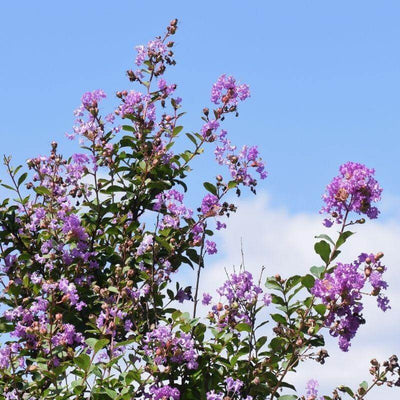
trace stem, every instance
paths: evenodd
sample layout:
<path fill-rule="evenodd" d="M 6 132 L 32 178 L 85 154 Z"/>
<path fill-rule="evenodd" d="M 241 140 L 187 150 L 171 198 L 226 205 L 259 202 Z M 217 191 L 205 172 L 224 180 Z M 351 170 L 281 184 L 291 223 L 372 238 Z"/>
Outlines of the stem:
<path fill-rule="evenodd" d="M 202 241 L 202 243 L 200 251 L 200 256 L 198 266 L 195 291 L 194 303 L 193 314 L 193 318 L 197 317 L 196 316 L 198 300 L 198 296 L 199 286 L 200 281 L 201 269 L 204 268 L 204 256 L 203 252 L 204 250 L 204 246 L 205 234 L 206 226 L 204 226 L 203 236 Z"/>

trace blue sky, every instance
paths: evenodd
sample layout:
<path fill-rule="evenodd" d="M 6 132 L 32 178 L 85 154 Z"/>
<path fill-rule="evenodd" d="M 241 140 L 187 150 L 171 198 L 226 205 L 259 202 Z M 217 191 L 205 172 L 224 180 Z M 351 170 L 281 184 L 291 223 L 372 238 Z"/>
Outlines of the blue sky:
<path fill-rule="evenodd" d="M 63 134 L 70 130 L 73 123 L 72 111 L 78 106 L 82 92 L 102 88 L 111 96 L 115 91 L 131 87 L 124 72 L 134 64 L 134 45 L 145 43 L 163 30 L 171 19 L 176 17 L 181 21 L 176 40 L 176 56 L 178 63 L 169 76 L 169 81 L 177 82 L 184 109 L 189 112 L 184 121 L 187 131 L 199 130 L 202 107 L 209 105 L 210 87 L 220 74 L 229 73 L 251 86 L 252 96 L 240 109 L 240 119 L 228 120 L 225 126 L 236 144 L 258 144 L 271 175 L 259 187 L 265 193 L 258 199 L 249 199 L 243 205 L 243 212 L 228 230 L 211 270 L 213 285 L 220 270 L 239 261 L 239 233 L 248 249 L 251 268 L 266 265 L 288 273 L 297 265 L 310 266 L 313 237 L 320 227 L 317 213 L 321 205 L 321 194 L 340 164 L 350 160 L 364 163 L 377 169 L 377 177 L 384 189 L 383 221 L 367 227 L 359 247 L 354 246 L 350 260 L 361 251 L 385 251 L 391 266 L 393 304 L 399 304 L 400 281 L 396 269 L 400 261 L 397 250 L 400 239 L 400 224 L 392 218 L 400 216 L 399 156 L 400 142 L 400 55 L 398 48 L 400 33 L 400 1 L 284 1 L 152 1 L 71 1 L 65 2 L 43 1 L 0 2 L 0 102 L 1 118 L 0 133 L 1 153 L 12 154 L 16 164 L 36 155 L 47 153 L 51 140 L 57 140 L 65 154 L 77 151 L 77 143 L 66 140 Z M 395 306 L 392 314 L 377 314 L 353 351 L 366 359 L 364 366 L 367 371 L 368 345 L 387 357 L 392 349 L 398 350 L 399 312 Z M 197 175 L 211 179 L 215 170 L 210 158 L 195 165 Z M 349 373 L 340 366 L 330 366 L 326 379 L 340 372 Z M 380 340 L 380 334 L 397 333 L 389 340 Z M 201 185 L 192 188 L 195 194 L 200 192 Z M 350 367 L 348 357 L 339 360 Z M 397 398 L 397 393 L 391 393 L 387 399 Z M 192 181 L 200 185 L 198 177 Z"/>
<path fill-rule="evenodd" d="M 176 50 L 178 64 L 169 77 L 178 83 L 184 107 L 189 115 L 184 119 L 187 130 L 199 129 L 201 108 L 209 103 L 209 88 L 221 73 L 228 73 L 251 85 L 252 97 L 242 106 L 240 118 L 226 124 L 236 144 L 258 144 L 267 163 L 270 176 L 260 187 L 271 193 L 273 203 L 283 205 L 293 212 L 316 212 L 320 206 L 320 195 L 329 179 L 335 174 L 340 163 L 350 160 L 359 161 L 376 168 L 378 177 L 389 198 L 400 196 L 398 181 L 400 137 L 399 93 L 400 89 L 398 40 L 400 36 L 398 20 L 400 5 L 397 1 L 339 1 L 331 2 L 309 1 L 226 1 L 211 2 L 157 1 L 151 3 L 134 1 L 38 2 L 2 2 L 0 6 L 0 49 L 2 61 L 0 65 L 1 152 L 13 155 L 16 162 L 46 151 L 51 140 L 56 139 L 67 154 L 73 152 L 76 145 L 63 139 L 73 122 L 72 110 L 77 106 L 83 91 L 103 88 L 111 97 L 115 90 L 131 87 L 123 74 L 134 62 L 134 45 L 144 43 L 163 30 L 171 18 L 177 17 L 180 21 Z"/>

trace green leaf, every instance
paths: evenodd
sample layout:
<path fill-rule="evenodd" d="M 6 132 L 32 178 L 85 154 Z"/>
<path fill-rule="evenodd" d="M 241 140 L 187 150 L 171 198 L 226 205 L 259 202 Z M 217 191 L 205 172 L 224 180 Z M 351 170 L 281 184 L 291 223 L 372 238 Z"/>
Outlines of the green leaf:
<path fill-rule="evenodd" d="M 343 386 L 339 386 L 338 389 L 339 390 L 342 392 L 349 394 L 353 399 L 355 398 L 354 395 L 353 391 L 348 387 L 346 386 L 341 385 Z"/>
<path fill-rule="evenodd" d="M 286 340 L 280 337 L 274 337 L 270 342 L 269 347 L 275 351 L 279 351 L 280 350 L 285 346 L 286 342 Z"/>
<path fill-rule="evenodd" d="M 319 314 L 323 316 L 325 314 L 326 310 L 326 306 L 323 304 L 318 304 L 314 306 L 314 308 Z"/>
<path fill-rule="evenodd" d="M 119 292 L 118 288 L 117 288 L 113 286 L 109 286 L 108 289 L 110 292 L 114 293 L 119 294 Z"/>
<path fill-rule="evenodd" d="M 324 239 L 328 241 L 333 245 L 335 245 L 334 241 L 326 234 L 322 234 L 315 236 L 315 238 L 320 239 Z"/>
<path fill-rule="evenodd" d="M 230 181 L 228 184 L 228 189 L 231 189 L 236 188 L 238 183 L 235 181 Z"/>
<path fill-rule="evenodd" d="M 270 315 L 272 319 L 276 322 L 286 325 L 287 322 L 285 317 L 280 314 L 272 314 Z"/>
<path fill-rule="evenodd" d="M 117 392 L 111 389 L 107 388 L 103 388 L 104 391 L 113 399 L 117 398 L 118 394 Z"/>
<path fill-rule="evenodd" d="M 74 359 L 74 363 L 81 369 L 85 371 L 88 371 L 90 367 L 90 357 L 86 354 L 83 353 Z"/>
<path fill-rule="evenodd" d="M 355 233 L 350 231 L 344 231 L 339 237 L 337 241 L 336 246 L 337 249 L 346 242 L 347 239 Z"/>
<path fill-rule="evenodd" d="M 21 175 L 18 180 L 18 186 L 19 186 L 24 182 L 27 177 L 27 175 L 29 174 L 25 173 Z"/>
<path fill-rule="evenodd" d="M 369 386 L 367 381 L 362 381 L 364 382 L 361 382 L 359 386 L 366 391 L 367 391 Z"/>
<path fill-rule="evenodd" d="M 96 353 L 102 349 L 109 343 L 109 339 L 105 338 L 104 339 L 89 338 L 85 340 L 87 341 L 86 342 L 94 351 Z"/>
<path fill-rule="evenodd" d="M 157 242 L 162 245 L 161 246 L 165 248 L 166 250 L 171 251 L 172 249 L 171 245 L 165 240 L 158 236 L 156 236 L 156 242 Z"/>
<path fill-rule="evenodd" d="M 194 144 L 195 145 L 197 146 L 197 141 L 195 137 L 191 134 L 190 133 L 186 133 L 186 135 Z"/>
<path fill-rule="evenodd" d="M 282 395 L 284 396 L 280 396 L 279 399 L 280 400 L 296 400 L 298 397 L 295 395 Z"/>
<path fill-rule="evenodd" d="M 207 191 L 208 191 L 216 196 L 217 196 L 217 191 L 216 187 L 212 184 L 208 182 L 205 182 L 203 185 Z"/>
<path fill-rule="evenodd" d="M 132 132 L 136 132 L 136 131 L 132 126 L 128 125 L 122 125 L 122 129 L 126 131 Z"/>
<path fill-rule="evenodd" d="M 316 253 L 319 254 L 323 261 L 327 264 L 329 263 L 330 255 L 331 251 L 330 246 L 326 241 L 322 240 L 318 242 L 317 242 L 314 247 Z"/>
<path fill-rule="evenodd" d="M 16 191 L 16 189 L 6 184 L 2 184 L 0 185 L 9 190 Z"/>
<path fill-rule="evenodd" d="M 297 285 L 301 280 L 301 276 L 297 275 L 291 277 L 286 280 L 286 284 L 285 285 L 286 291 L 289 291 Z"/>
<path fill-rule="evenodd" d="M 313 287 L 315 283 L 315 279 L 312 275 L 308 274 L 302 278 L 302 282 L 303 286 L 304 286 L 309 289 Z"/>
<path fill-rule="evenodd" d="M 314 266 L 310 268 L 310 272 L 315 276 L 320 279 L 322 276 L 325 270 L 325 267 L 323 266 L 320 267 Z"/>
<path fill-rule="evenodd" d="M 277 290 L 282 291 L 282 290 L 281 286 L 277 283 L 274 277 L 269 277 L 271 278 L 267 278 L 265 285 L 267 288 Z"/>
<path fill-rule="evenodd" d="M 40 186 L 35 188 L 34 189 L 34 190 L 37 194 L 42 195 L 51 195 L 51 192 L 46 187 Z"/>
<path fill-rule="evenodd" d="M 268 338 L 266 337 L 268 336 L 262 336 L 257 340 L 256 345 L 256 349 L 258 350 L 263 347 L 265 343 L 266 343 Z"/>
<path fill-rule="evenodd" d="M 281 297 L 274 294 L 270 295 L 272 296 L 272 303 L 274 304 L 278 304 L 284 306 L 286 306 L 285 300 Z"/>
<path fill-rule="evenodd" d="M 242 332 L 242 331 L 251 332 L 251 326 L 245 323 L 240 323 L 236 325 L 235 328 L 237 331 Z"/>
<path fill-rule="evenodd" d="M 173 136 L 175 136 L 179 134 L 183 129 L 183 126 L 176 126 L 173 130 Z"/>

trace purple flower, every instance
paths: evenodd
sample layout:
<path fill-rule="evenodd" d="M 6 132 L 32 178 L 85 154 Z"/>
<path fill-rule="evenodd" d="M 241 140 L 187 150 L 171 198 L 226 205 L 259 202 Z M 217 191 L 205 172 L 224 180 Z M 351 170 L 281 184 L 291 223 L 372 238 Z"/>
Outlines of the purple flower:
<path fill-rule="evenodd" d="M 306 385 L 306 400 L 313 400 L 317 399 L 318 395 L 318 389 L 319 385 L 318 381 L 312 379 L 308 381 Z M 322 396 L 321 399 L 323 399 Z"/>
<path fill-rule="evenodd" d="M 223 393 L 216 393 L 215 390 L 213 390 L 211 391 L 206 393 L 206 400 L 223 400 L 225 396 L 224 395 Z"/>
<path fill-rule="evenodd" d="M 161 91 L 162 91 L 167 95 L 169 95 L 173 93 L 175 89 L 176 85 L 172 84 L 173 85 L 167 85 L 167 83 L 162 77 L 158 82 L 158 86 Z"/>
<path fill-rule="evenodd" d="M 206 123 L 203 126 L 201 130 L 202 135 L 204 138 L 209 140 L 214 139 L 213 135 L 219 127 L 219 122 L 216 120 L 211 120 Z"/>
<path fill-rule="evenodd" d="M 153 244 L 153 235 L 149 234 L 145 234 L 142 241 L 138 247 L 136 253 L 138 256 L 143 255 L 146 251 L 150 250 L 149 249 Z"/>
<path fill-rule="evenodd" d="M 156 58 L 167 54 L 168 50 L 165 44 L 158 37 L 154 40 L 148 42 L 147 46 L 139 45 L 141 46 L 136 46 L 137 56 L 135 60 L 135 64 L 140 67 L 144 62 L 152 57 Z"/>
<path fill-rule="evenodd" d="M 172 327 L 168 325 L 169 326 L 159 326 L 152 331 L 147 333 L 143 341 L 144 342 L 143 349 L 147 357 L 148 357 L 157 365 L 162 365 L 166 366 L 172 364 L 185 364 L 188 369 L 197 369 L 198 365 L 197 361 L 198 355 L 194 348 L 194 342 L 190 334 L 186 334 L 181 332 L 177 335 L 172 332 Z"/>
<path fill-rule="evenodd" d="M 211 95 L 211 101 L 216 104 L 219 104 L 221 101 L 228 106 L 235 106 L 238 104 L 238 100 L 242 101 L 250 97 L 250 93 L 249 86 L 245 84 L 237 85 L 235 78 L 231 76 L 227 76 L 224 74 L 219 77 L 216 83 L 213 84 Z"/>
<path fill-rule="evenodd" d="M 218 197 L 212 194 L 208 194 L 203 198 L 201 206 L 201 212 L 206 216 L 212 215 L 216 215 L 220 206 L 219 202 L 218 201 Z"/>
<path fill-rule="evenodd" d="M 181 288 L 182 289 L 179 289 L 177 293 L 175 298 L 180 302 L 178 303 L 182 303 L 186 300 L 190 300 L 192 297 L 190 291 L 185 290 Z"/>
<path fill-rule="evenodd" d="M 63 233 L 68 237 L 66 238 L 74 238 L 81 241 L 85 241 L 88 239 L 88 235 L 85 230 L 81 225 L 81 223 L 79 217 L 73 214 L 70 215 L 63 218 L 64 222 L 63 228 L 62 229 Z"/>
<path fill-rule="evenodd" d="M 263 161 L 259 158 L 258 151 L 256 146 L 249 147 L 244 145 L 241 150 L 237 155 L 236 150 L 236 146 L 233 146 L 227 136 L 227 132 L 223 130 L 219 136 L 219 140 L 221 144 L 217 146 L 214 152 L 217 162 L 221 165 L 226 165 L 230 172 L 232 179 L 238 183 L 241 183 L 246 186 L 256 186 L 256 180 L 252 174 L 252 170 L 255 170 L 261 179 L 265 179 L 267 175 Z"/>
<path fill-rule="evenodd" d="M 202 302 L 203 305 L 209 305 L 212 299 L 212 296 L 211 295 L 207 293 L 203 293 L 203 297 Z"/>
<path fill-rule="evenodd" d="M 322 279 L 317 279 L 311 291 L 316 297 L 321 299 L 323 303 L 328 306 L 329 311 L 324 323 L 330 328 L 331 336 L 339 337 L 339 346 L 343 351 L 347 351 L 350 345 L 350 341 L 354 338 L 359 327 L 365 321 L 362 315 L 363 306 L 361 302 L 362 298 L 362 292 L 368 281 L 372 287 L 372 295 L 377 296 L 378 307 L 385 311 L 389 308 L 389 301 L 386 297 L 382 296 L 381 291 L 387 288 L 387 283 L 382 279 L 382 275 L 386 268 L 381 264 L 380 260 L 382 253 L 375 255 L 362 253 L 356 261 L 351 264 L 346 264 L 338 263 L 333 272 L 325 275 Z"/>
<path fill-rule="evenodd" d="M 242 381 L 238 379 L 235 380 L 231 377 L 229 377 L 225 379 L 225 382 L 227 386 L 227 390 L 228 392 L 232 392 L 234 393 L 239 392 L 243 385 L 243 383 Z"/>
<path fill-rule="evenodd" d="M 226 223 L 221 223 L 220 221 L 216 221 L 216 228 L 217 230 L 226 229 L 227 226 Z"/>
<path fill-rule="evenodd" d="M 170 400 L 171 398 L 174 400 L 179 400 L 180 398 L 180 393 L 178 389 L 177 388 L 173 388 L 167 385 L 159 388 L 156 388 L 154 385 L 150 390 L 153 395 L 153 400 L 166 400 L 166 399 Z"/>
<path fill-rule="evenodd" d="M 5 392 L 5 399 L 8 400 L 18 400 L 20 398 L 16 389 L 13 389 L 13 390 Z"/>
<path fill-rule="evenodd" d="M 342 223 L 345 216 L 350 212 L 354 212 L 357 214 L 363 214 L 367 216 L 371 219 L 377 218 L 379 211 L 372 203 L 378 202 L 381 198 L 382 189 L 373 176 L 375 172 L 374 169 L 370 169 L 360 163 L 348 162 L 340 166 L 339 170 L 340 174 L 333 179 L 331 183 L 327 186 L 326 193 L 322 196 L 325 206 L 321 208 L 321 213 L 326 213 L 331 214 L 332 218 L 338 223 Z M 332 220 L 326 219 L 323 224 L 328 227 L 332 225 Z"/>
<path fill-rule="evenodd" d="M 206 252 L 208 255 L 212 255 L 217 253 L 217 250 L 216 243 L 212 241 L 206 240 L 205 244 L 205 248 Z"/>
<path fill-rule="evenodd" d="M 98 102 L 102 99 L 106 97 L 106 95 L 103 90 L 99 89 L 91 92 L 87 92 L 83 94 L 81 101 L 83 106 L 88 109 L 92 108 L 93 107 L 97 107 Z"/>
<path fill-rule="evenodd" d="M 271 304 L 272 300 L 271 294 L 267 293 L 265 293 L 262 299 L 263 302 L 265 306 L 269 306 Z"/>
<path fill-rule="evenodd" d="M 391 308 L 389 304 L 389 299 L 385 296 L 383 296 L 379 295 L 377 299 L 378 307 L 384 311 L 386 311 Z"/>
<path fill-rule="evenodd" d="M 263 291 L 260 287 L 253 282 L 253 277 L 251 273 L 247 271 L 244 271 L 238 274 L 232 274 L 229 279 L 225 282 L 223 286 L 218 289 L 217 292 L 221 297 L 221 302 L 213 306 L 212 310 L 219 329 L 230 325 L 234 328 L 238 323 L 250 323 L 250 311 L 253 306 L 257 306 L 258 301 L 262 300 L 266 305 L 269 301 L 270 295 L 264 294 L 262 299 Z"/>
<path fill-rule="evenodd" d="M 183 194 L 176 190 L 172 189 L 161 193 L 156 196 L 156 202 L 153 207 L 154 211 L 166 212 L 162 220 L 159 224 L 159 228 L 163 229 L 168 227 L 179 228 L 182 219 L 189 219 L 192 217 L 193 211 L 185 206 L 183 202 L 184 197 Z"/>

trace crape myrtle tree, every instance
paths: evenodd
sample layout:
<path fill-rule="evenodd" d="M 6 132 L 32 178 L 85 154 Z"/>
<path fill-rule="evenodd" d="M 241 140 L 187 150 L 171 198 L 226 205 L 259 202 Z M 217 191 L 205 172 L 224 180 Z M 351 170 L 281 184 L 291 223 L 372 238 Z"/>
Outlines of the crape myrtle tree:
<path fill-rule="evenodd" d="M 288 373 L 297 370 L 307 358 L 323 365 L 328 355 L 324 347 L 324 335 L 329 334 L 337 338 L 339 347 L 346 352 L 361 325 L 365 323 L 362 300 L 364 296 L 376 296 L 378 307 L 385 311 L 390 307 L 385 294 L 383 254 L 361 254 L 350 260 L 337 261 L 341 248 L 353 233 L 348 229 L 378 216 L 377 202 L 382 190 L 375 179 L 373 170 L 353 162 L 342 165 L 339 174 L 328 186 L 324 197 L 325 225 L 338 227 L 338 234 L 317 236 L 315 250 L 323 260 L 306 275 L 254 277 L 243 267 L 227 275 L 227 280 L 215 294 L 198 292 L 206 257 L 218 251 L 211 238 L 214 229 L 223 230 L 230 214 L 237 208 L 227 200 L 247 189 L 255 193 L 257 179 L 265 179 L 267 174 L 256 147 L 236 148 L 222 128 L 224 119 L 238 113 L 238 103 L 249 97 L 249 87 L 223 74 L 211 88 L 212 109 L 203 109 L 199 132 L 183 134 L 181 100 L 173 94 L 177 86 L 164 80 L 166 69 L 175 64 L 172 37 L 178 28 L 176 19 L 170 24 L 165 35 L 137 48 L 136 67 L 126 73 L 135 88 L 116 92 L 118 106 L 108 114 L 102 114 L 100 104 L 105 95 L 101 89 L 85 93 L 75 114 L 76 123 L 69 137 L 80 141 L 82 150 L 68 158 L 62 157 L 54 141 L 49 155 L 27 160 L 28 171 L 13 167 L 9 157 L 3 161 L 10 177 L 2 185 L 11 192 L 11 199 L 3 199 L 0 206 L 1 300 L 0 399 L 152 399 L 156 400 L 201 399 L 215 400 L 264 399 L 364 399 L 374 386 L 400 386 L 397 356 L 382 362 L 372 359 L 369 372 L 371 376 L 357 388 L 339 386 L 329 395 L 318 394 L 318 382 L 312 380 L 296 394 L 296 389 L 287 379 Z M 190 209 L 184 199 L 192 163 L 205 151 L 213 151 L 222 170 L 213 183 L 204 183 L 202 199 Z M 186 288 L 172 280 L 179 270 L 193 271 L 193 285 Z M 192 313 L 179 311 L 183 302 L 191 303 Z M 184 143 L 188 150 L 176 151 Z"/>

